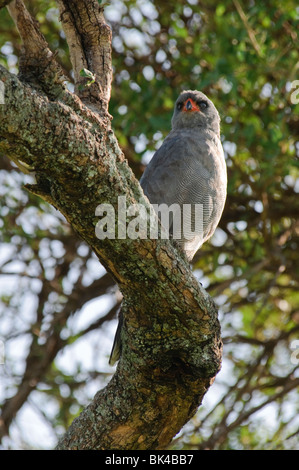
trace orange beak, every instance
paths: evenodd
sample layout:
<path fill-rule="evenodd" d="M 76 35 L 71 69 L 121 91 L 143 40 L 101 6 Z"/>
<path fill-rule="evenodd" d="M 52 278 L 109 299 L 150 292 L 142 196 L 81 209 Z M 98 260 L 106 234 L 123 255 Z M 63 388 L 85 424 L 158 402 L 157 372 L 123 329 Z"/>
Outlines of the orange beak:
<path fill-rule="evenodd" d="M 188 98 L 184 104 L 183 110 L 184 112 L 191 111 L 200 111 L 200 109 L 198 105 L 191 99 L 193 98 Z"/>

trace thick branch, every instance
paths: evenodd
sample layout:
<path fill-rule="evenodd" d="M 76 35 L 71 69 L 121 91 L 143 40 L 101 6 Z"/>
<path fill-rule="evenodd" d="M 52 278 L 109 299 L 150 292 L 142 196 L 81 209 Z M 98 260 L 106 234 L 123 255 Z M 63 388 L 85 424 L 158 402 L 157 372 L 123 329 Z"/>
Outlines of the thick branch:
<path fill-rule="evenodd" d="M 40 88 L 52 97 L 57 98 L 62 94 L 66 92 L 64 84 L 65 77 L 59 65 L 56 61 L 54 55 L 49 48 L 46 40 L 40 31 L 38 23 L 28 12 L 22 0 L 13 0 L 7 8 L 11 16 L 14 21 L 22 40 L 22 50 L 19 62 L 20 77 Z"/>
<path fill-rule="evenodd" d="M 112 77 L 111 54 L 111 30 L 104 20 L 103 9 L 96 0 L 58 0 L 62 24 L 67 40 L 74 72 L 76 92 L 83 102 L 96 111 L 100 111 L 102 114 L 108 112 L 108 105 L 110 98 Z"/>
<path fill-rule="evenodd" d="M 81 115 L 83 114 L 88 119 L 98 122 L 100 121 L 99 117 L 88 112 L 86 108 L 82 106 L 82 102 L 76 95 L 69 92 L 65 84 L 66 79 L 63 71 L 56 60 L 55 55 L 49 48 L 46 40 L 40 30 L 38 22 L 33 18 L 27 10 L 22 0 L 13 0 L 7 8 L 16 25 L 22 40 L 22 48 L 19 60 L 19 77 L 24 81 L 43 91 L 51 100 L 60 100 L 75 110 Z M 111 119 L 106 119 L 106 115 L 102 117 L 109 123 Z M 18 165 L 17 159 L 13 161 Z"/>
<path fill-rule="evenodd" d="M 112 131 L 97 118 L 86 118 L 92 112 L 85 110 L 82 116 L 61 102 L 52 102 L 23 83 L 0 67 L 0 78 L 5 84 L 5 105 L 0 106 L 0 149 L 9 156 L 17 154 L 24 162 L 35 168 L 37 184 L 28 188 L 49 201 L 64 214 L 73 227 L 92 248 L 106 268 L 118 283 L 124 297 L 123 353 L 115 375 L 109 385 L 97 395 L 92 403 L 75 422 L 58 448 L 138 449 L 163 448 L 195 412 L 219 368 L 221 360 L 220 330 L 215 305 L 193 276 L 189 266 L 168 240 L 132 239 L 98 240 L 95 234 L 96 223 L 95 210 L 100 203 L 108 202 L 115 207 L 118 220 L 118 196 L 126 196 L 127 205 L 141 202 L 149 213 L 152 209 L 141 188 L 125 160 Z"/>

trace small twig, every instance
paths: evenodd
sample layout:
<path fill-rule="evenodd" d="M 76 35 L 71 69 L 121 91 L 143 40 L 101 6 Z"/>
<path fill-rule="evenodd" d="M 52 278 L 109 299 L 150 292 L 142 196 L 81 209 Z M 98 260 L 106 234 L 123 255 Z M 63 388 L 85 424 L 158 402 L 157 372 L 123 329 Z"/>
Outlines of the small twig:
<path fill-rule="evenodd" d="M 259 57 L 262 57 L 263 55 L 260 48 L 255 36 L 255 33 L 249 24 L 246 16 L 243 9 L 238 0 L 233 0 L 233 2 L 240 17 L 247 31 L 250 40 L 253 46 Z"/>

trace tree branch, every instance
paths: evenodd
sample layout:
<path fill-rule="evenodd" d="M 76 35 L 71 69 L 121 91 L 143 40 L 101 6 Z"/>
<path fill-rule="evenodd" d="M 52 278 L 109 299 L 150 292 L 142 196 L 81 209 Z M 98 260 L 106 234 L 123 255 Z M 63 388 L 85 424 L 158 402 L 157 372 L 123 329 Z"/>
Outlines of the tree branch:
<path fill-rule="evenodd" d="M 111 57 L 111 30 L 104 20 L 103 9 L 96 0 L 58 0 L 62 24 L 67 40 L 69 48 L 71 61 L 73 66 L 75 82 L 75 90 L 82 101 L 94 110 L 102 113 L 107 114 L 111 91 L 112 74 Z"/>
<path fill-rule="evenodd" d="M 38 343 L 38 335 L 34 333 L 30 349 L 27 356 L 25 369 L 23 377 L 14 395 L 8 398 L 2 405 L 0 423 L 0 440 L 7 434 L 12 421 L 31 393 L 36 388 L 47 372 L 58 352 L 69 342 L 61 339 L 60 334 L 67 320 L 75 311 L 80 309 L 89 300 L 93 298 L 96 291 L 99 296 L 104 292 L 111 283 L 111 278 L 107 273 L 101 278 L 96 280 L 91 285 L 84 289 L 80 281 L 69 298 L 62 311 L 56 313 L 48 329 L 44 334 L 45 342 L 41 344 Z M 52 283 L 44 279 L 42 288 L 39 294 L 39 299 L 37 317 L 35 329 L 40 329 L 42 325 L 44 305 L 48 300 L 49 293 L 52 292 Z M 103 316 L 83 330 L 80 334 L 80 337 L 95 329 L 97 329 L 106 321 L 114 317 L 119 304 L 116 304 Z"/>
<path fill-rule="evenodd" d="M 12 0 L 0 0 L 0 9 L 6 6 L 10 3 L 11 3 Z"/>
<path fill-rule="evenodd" d="M 46 41 L 39 29 L 38 23 L 28 12 L 22 0 L 13 0 L 7 7 L 8 10 L 17 28 L 22 40 L 22 49 L 19 64 L 20 78 L 35 85 L 44 90 L 47 94 L 56 98 L 60 96 L 65 90 L 64 82 L 65 78 L 63 72 L 55 59 L 54 55 L 50 50 Z"/>
<path fill-rule="evenodd" d="M 18 30 L 22 40 L 22 47 L 19 62 L 19 78 L 23 81 L 42 91 L 52 100 L 61 100 L 81 115 L 84 114 L 87 119 L 95 120 L 97 124 L 100 120 L 94 115 L 90 113 L 86 113 L 86 108 L 82 106 L 82 102 L 76 95 L 69 92 L 65 85 L 66 78 L 64 72 L 56 60 L 55 55 L 49 48 L 46 40 L 40 30 L 38 22 L 29 14 L 22 0 L 13 0 L 7 8 Z M 106 115 L 101 117 L 106 121 Z M 19 165 L 15 158 L 14 162 Z"/>
<path fill-rule="evenodd" d="M 243 23 L 246 30 L 247 30 L 248 36 L 250 40 L 252 45 L 259 57 L 263 57 L 260 46 L 257 41 L 255 36 L 255 32 L 253 30 L 250 26 L 247 18 L 243 10 L 241 5 L 238 0 L 233 0 L 233 2 L 238 13 Z"/>

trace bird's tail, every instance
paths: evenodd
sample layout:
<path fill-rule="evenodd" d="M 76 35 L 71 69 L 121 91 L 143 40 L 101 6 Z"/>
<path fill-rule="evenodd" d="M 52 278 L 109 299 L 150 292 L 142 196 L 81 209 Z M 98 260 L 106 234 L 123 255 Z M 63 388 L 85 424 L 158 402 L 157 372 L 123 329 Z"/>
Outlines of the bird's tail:
<path fill-rule="evenodd" d="M 121 331 L 123 323 L 123 316 L 122 311 L 120 308 L 119 316 L 119 320 L 117 328 L 115 335 L 113 344 L 109 360 L 109 365 L 112 366 L 120 359 L 122 346 L 121 343 Z"/>

